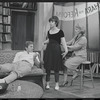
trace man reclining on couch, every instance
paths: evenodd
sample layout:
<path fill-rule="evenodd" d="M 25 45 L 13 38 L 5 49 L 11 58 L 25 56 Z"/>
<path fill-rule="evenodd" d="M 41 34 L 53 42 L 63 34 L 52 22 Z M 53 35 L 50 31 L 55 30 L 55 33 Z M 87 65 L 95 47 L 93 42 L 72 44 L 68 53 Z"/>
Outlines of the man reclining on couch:
<path fill-rule="evenodd" d="M 34 61 L 37 61 L 39 66 L 40 62 L 39 57 L 38 59 L 39 53 L 37 52 L 33 52 L 33 42 L 31 41 L 26 41 L 25 46 L 25 50 L 23 51 L 21 51 L 16 54 L 14 59 L 12 63 L 11 64 L 9 63 L 11 69 L 10 74 L 2 79 L 0 79 L 0 83 L 8 84 L 17 79 L 18 78 L 28 75 L 30 73 L 31 73 L 33 67 L 34 69 Z M 2 64 L 4 65 L 0 65 L 1 70 L 5 65 L 5 68 L 7 64 Z"/>

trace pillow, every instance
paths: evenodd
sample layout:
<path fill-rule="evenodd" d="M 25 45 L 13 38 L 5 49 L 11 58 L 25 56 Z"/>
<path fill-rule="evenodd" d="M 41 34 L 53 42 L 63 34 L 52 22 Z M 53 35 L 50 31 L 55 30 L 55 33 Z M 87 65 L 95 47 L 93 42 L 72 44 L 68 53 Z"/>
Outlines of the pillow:
<path fill-rule="evenodd" d="M 33 68 L 32 70 L 28 75 L 28 76 L 31 76 L 34 75 L 32 76 L 37 75 L 43 75 L 44 73 L 42 69 L 38 68 Z M 27 76 L 27 75 L 26 75 L 26 76 Z"/>

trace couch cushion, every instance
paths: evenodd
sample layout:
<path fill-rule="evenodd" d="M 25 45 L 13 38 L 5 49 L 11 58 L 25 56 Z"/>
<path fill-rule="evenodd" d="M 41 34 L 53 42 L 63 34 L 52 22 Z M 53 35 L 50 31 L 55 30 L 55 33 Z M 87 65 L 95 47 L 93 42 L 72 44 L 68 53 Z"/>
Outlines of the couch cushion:
<path fill-rule="evenodd" d="M 38 74 L 36 75 L 43 74 L 44 74 L 43 70 L 39 68 L 36 68 L 32 69 L 32 70 L 30 74 L 31 76 L 31 74 L 33 75 L 36 74 L 34 75 Z"/>

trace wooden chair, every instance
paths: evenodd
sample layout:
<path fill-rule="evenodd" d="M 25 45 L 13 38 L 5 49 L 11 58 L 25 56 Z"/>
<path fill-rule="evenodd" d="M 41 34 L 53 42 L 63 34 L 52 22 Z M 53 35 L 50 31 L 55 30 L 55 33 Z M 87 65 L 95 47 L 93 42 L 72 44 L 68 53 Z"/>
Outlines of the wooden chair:
<path fill-rule="evenodd" d="M 88 50 L 87 53 L 87 61 L 83 62 L 82 63 L 80 67 L 79 65 L 79 70 L 82 70 L 79 72 L 81 72 L 80 76 L 81 76 L 80 84 L 80 88 L 81 90 L 85 81 L 91 81 L 94 89 L 94 86 L 93 77 L 95 77 L 95 73 L 98 74 L 99 74 L 99 70 L 100 56 L 100 51 L 92 51 Z M 85 72 L 85 69 L 88 69 L 88 73 Z M 87 78 L 84 76 L 88 76 L 89 79 L 85 79 Z"/>
<path fill-rule="evenodd" d="M 93 75 L 91 64 L 91 62 L 89 61 L 85 61 L 84 63 L 83 61 L 79 67 L 79 71 L 81 72 L 80 75 L 80 89 L 84 88 L 83 87 L 84 82 L 87 81 L 91 81 L 94 89 Z M 88 69 L 88 72 L 85 72 L 85 69 Z M 87 75 L 88 79 L 86 77 Z"/>

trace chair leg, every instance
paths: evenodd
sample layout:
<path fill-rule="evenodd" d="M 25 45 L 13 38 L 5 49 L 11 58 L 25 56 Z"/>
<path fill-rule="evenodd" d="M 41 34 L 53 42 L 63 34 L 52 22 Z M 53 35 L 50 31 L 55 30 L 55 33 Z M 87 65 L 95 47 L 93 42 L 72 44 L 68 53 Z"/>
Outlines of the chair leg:
<path fill-rule="evenodd" d="M 83 85 L 83 67 L 85 66 L 81 65 L 81 78 L 80 85 L 80 89 L 82 89 Z"/>
<path fill-rule="evenodd" d="M 93 87 L 94 89 L 94 86 L 93 75 L 92 69 L 90 63 L 89 65 L 91 77 Z"/>

